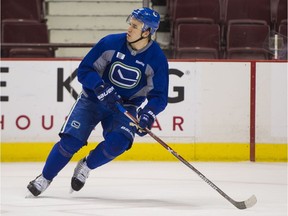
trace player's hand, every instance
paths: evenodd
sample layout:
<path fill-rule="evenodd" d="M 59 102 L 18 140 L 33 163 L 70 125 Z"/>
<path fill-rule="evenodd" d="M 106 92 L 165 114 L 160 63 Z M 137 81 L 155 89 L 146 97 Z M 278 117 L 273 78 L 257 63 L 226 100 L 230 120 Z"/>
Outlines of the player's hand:
<path fill-rule="evenodd" d="M 122 100 L 120 95 L 118 95 L 114 87 L 107 83 L 103 83 L 105 84 L 99 86 L 95 89 L 95 93 L 99 101 L 105 106 L 110 109 L 114 111 L 118 111 L 118 109 L 116 105 L 118 103 L 122 104 Z"/>
<path fill-rule="evenodd" d="M 154 113 L 150 110 L 143 108 L 145 109 L 141 109 L 138 113 L 139 125 L 140 128 L 139 128 L 136 133 L 140 136 L 143 136 L 147 134 L 147 132 L 145 130 L 146 128 L 150 130 L 151 129 L 156 117 Z"/>

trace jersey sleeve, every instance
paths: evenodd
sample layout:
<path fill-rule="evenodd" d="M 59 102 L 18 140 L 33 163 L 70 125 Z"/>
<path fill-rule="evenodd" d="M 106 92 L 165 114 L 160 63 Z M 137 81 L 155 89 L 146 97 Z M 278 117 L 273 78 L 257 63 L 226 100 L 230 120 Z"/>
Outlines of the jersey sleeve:
<path fill-rule="evenodd" d="M 154 72 L 153 81 L 154 88 L 147 94 L 147 98 L 148 102 L 145 107 L 146 108 L 150 110 L 156 115 L 163 111 L 166 107 L 168 102 L 168 96 L 169 76 L 168 63 L 166 58 L 162 58 L 162 60 L 157 63 L 161 62 Z"/>
<path fill-rule="evenodd" d="M 78 68 L 78 80 L 82 85 L 85 88 L 89 88 L 87 89 L 93 90 L 98 86 L 103 83 L 101 75 L 101 68 L 105 68 L 108 64 L 104 54 L 105 52 L 105 38 L 103 38 L 93 47 L 83 59 L 80 64 Z"/>

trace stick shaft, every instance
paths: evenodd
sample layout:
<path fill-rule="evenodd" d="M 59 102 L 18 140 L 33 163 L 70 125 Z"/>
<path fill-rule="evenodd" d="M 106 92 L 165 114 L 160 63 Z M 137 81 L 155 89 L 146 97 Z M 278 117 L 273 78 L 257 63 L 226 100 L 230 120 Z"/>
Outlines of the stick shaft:
<path fill-rule="evenodd" d="M 167 150 L 172 154 L 179 160 L 189 168 L 192 170 L 203 180 L 215 190 L 237 208 L 241 209 L 248 208 L 246 207 L 244 202 L 238 202 L 234 200 L 230 197 L 217 186 L 204 175 L 197 169 L 193 166 L 186 160 L 161 139 L 150 130 L 147 128 L 146 127 L 145 131 L 160 144 Z M 138 125 L 138 120 L 123 107 L 119 104 L 118 107 L 120 111 L 136 124 Z"/>

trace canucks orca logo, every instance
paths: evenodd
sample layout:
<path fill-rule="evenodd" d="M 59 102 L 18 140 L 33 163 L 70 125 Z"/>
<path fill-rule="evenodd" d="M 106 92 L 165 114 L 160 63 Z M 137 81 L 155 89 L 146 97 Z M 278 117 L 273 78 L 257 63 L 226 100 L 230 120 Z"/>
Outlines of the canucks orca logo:
<path fill-rule="evenodd" d="M 109 73 L 109 78 L 110 80 L 113 84 L 122 88 L 130 89 L 136 87 L 139 82 L 141 78 L 141 71 L 137 68 L 129 66 L 126 65 L 120 62 L 115 62 L 111 67 Z"/>

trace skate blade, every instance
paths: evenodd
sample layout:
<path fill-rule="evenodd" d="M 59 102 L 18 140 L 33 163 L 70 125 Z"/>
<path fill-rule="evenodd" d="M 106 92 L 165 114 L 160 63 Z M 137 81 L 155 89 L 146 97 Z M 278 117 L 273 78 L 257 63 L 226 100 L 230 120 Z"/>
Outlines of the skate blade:
<path fill-rule="evenodd" d="M 71 186 L 69 193 L 72 194 L 74 191 Z"/>
<path fill-rule="evenodd" d="M 35 197 L 28 189 L 25 197 L 26 198 L 35 198 Z"/>

